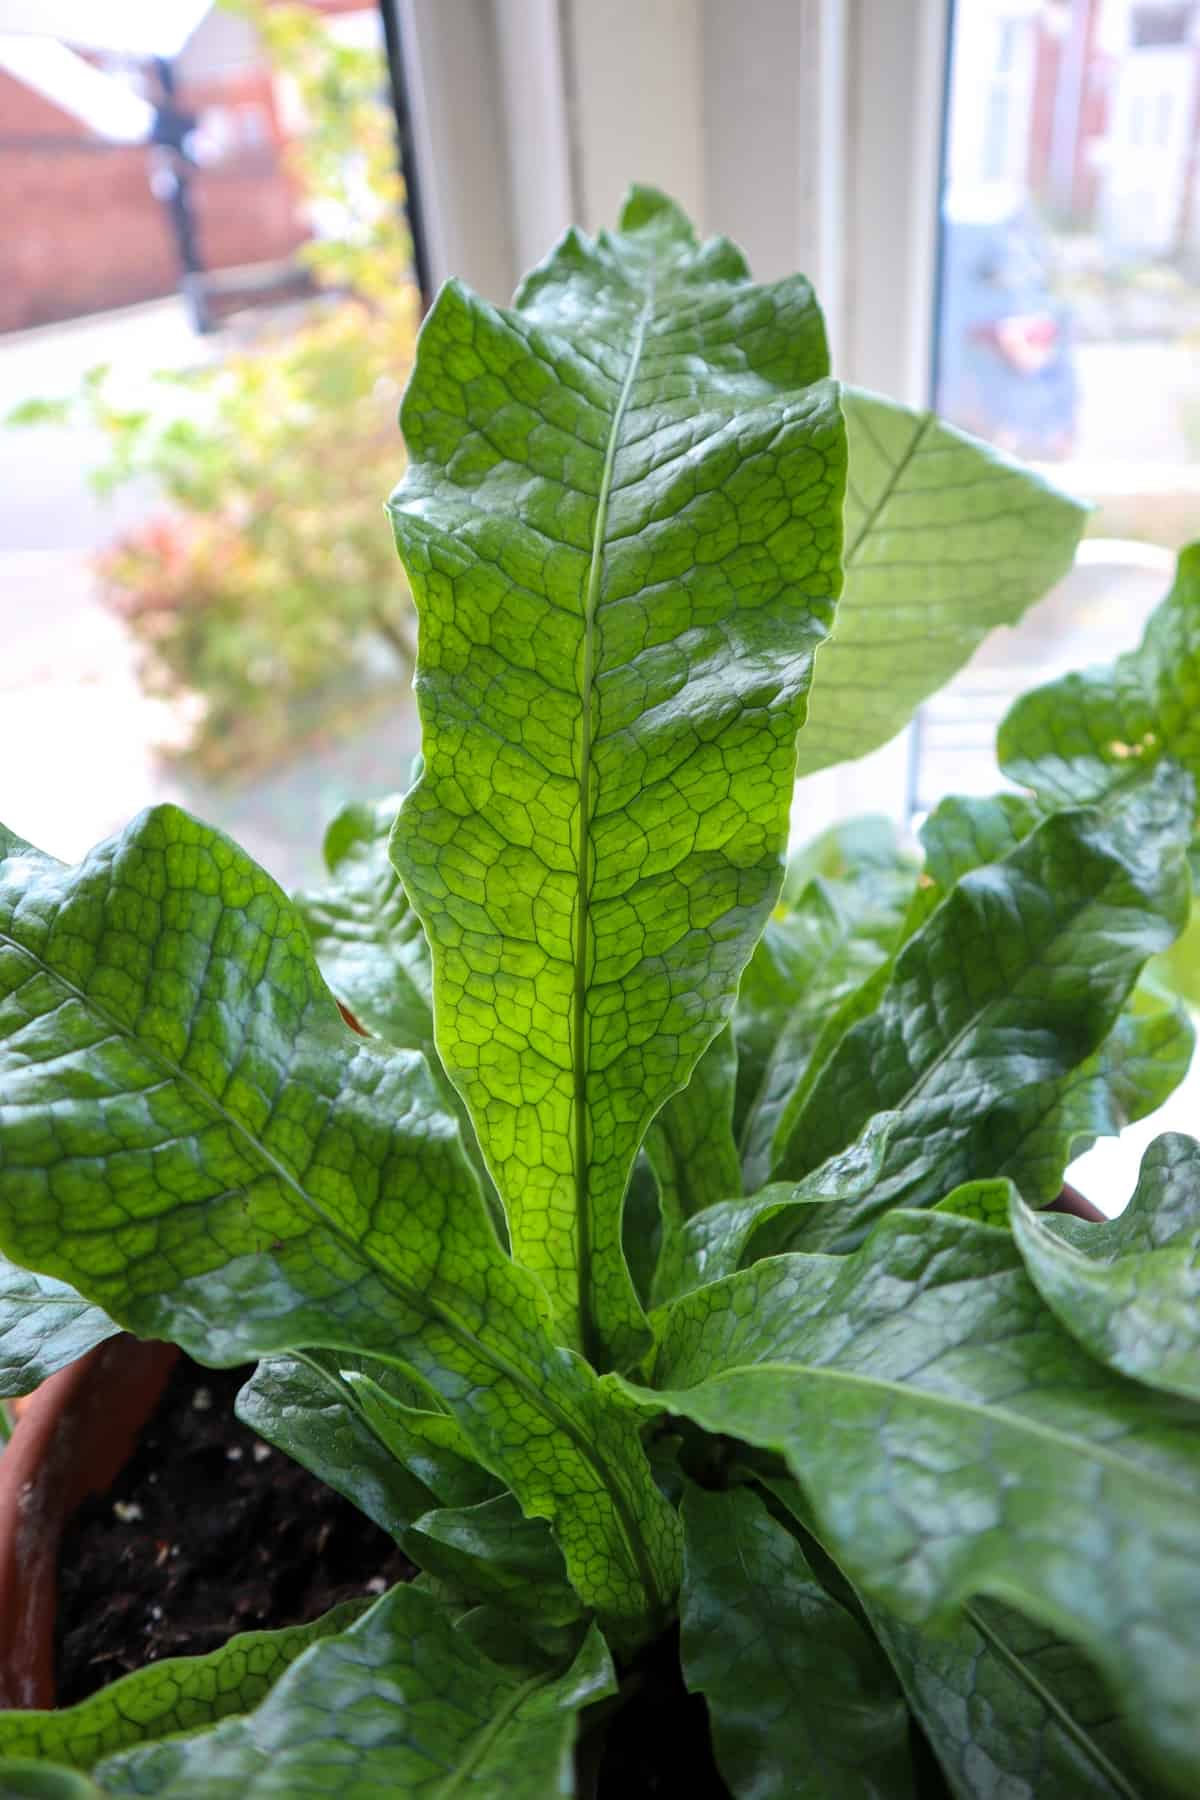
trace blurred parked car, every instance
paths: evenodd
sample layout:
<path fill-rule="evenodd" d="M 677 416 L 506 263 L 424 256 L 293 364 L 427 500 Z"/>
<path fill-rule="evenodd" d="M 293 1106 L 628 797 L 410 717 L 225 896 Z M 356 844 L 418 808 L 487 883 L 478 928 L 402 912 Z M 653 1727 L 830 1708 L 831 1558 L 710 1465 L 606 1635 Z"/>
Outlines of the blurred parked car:
<path fill-rule="evenodd" d="M 953 423 L 1017 455 L 1055 461 L 1071 454 L 1076 427 L 1077 395 L 1070 312 L 1051 292 L 1044 239 L 1026 201 L 1012 190 L 984 189 L 951 192 L 944 207 L 937 410 Z"/>

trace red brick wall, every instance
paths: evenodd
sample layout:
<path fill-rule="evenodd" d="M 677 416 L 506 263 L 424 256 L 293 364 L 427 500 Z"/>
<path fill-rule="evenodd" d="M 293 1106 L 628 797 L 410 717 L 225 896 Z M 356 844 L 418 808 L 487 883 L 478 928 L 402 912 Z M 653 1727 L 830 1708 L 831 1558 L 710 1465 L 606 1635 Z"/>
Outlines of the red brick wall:
<path fill-rule="evenodd" d="M 142 148 L 105 149 L 88 146 L 86 129 L 0 70 L 0 186 L 4 219 L 0 248 L 0 331 L 7 331 L 166 295 L 175 290 L 178 272 L 174 242 L 165 210 L 149 191 L 150 153 Z M 206 265 L 215 269 L 285 257 L 308 233 L 280 158 L 280 142 L 269 76 L 256 70 L 231 77 L 215 88 L 185 90 L 179 97 L 184 108 L 252 102 L 262 110 L 269 129 L 265 144 L 219 166 L 194 172 L 192 179 L 201 252 Z M 22 136 L 32 139 L 28 148 L 15 147 Z"/>
<path fill-rule="evenodd" d="M 1034 194 L 1045 194 L 1049 173 L 1056 91 L 1063 58 L 1063 40 L 1041 26 L 1036 26 L 1035 65 L 1030 130 L 1028 179 Z"/>
<path fill-rule="evenodd" d="M 1101 10 L 1098 0 L 1090 0 L 1084 51 L 1084 71 L 1073 150 L 1069 212 L 1082 222 L 1090 219 L 1098 195 L 1099 171 L 1091 152 L 1093 144 L 1104 137 L 1108 123 L 1111 70 L 1109 60 L 1101 55 L 1097 43 Z M 1051 193 L 1051 156 L 1058 85 L 1067 59 L 1067 41 L 1042 26 L 1038 30 L 1030 143 L 1029 182 L 1034 193 L 1058 211 L 1065 197 Z"/>

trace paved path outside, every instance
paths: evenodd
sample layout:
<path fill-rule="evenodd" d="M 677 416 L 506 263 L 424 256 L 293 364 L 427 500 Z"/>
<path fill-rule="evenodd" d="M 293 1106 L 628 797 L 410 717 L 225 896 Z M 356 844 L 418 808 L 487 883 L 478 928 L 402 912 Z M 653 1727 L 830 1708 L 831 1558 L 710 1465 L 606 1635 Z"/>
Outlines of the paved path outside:
<path fill-rule="evenodd" d="M 0 555 L 0 620 L 3 624 L 3 655 L 0 659 L 0 820 L 41 848 L 71 862 L 145 806 L 164 798 L 176 801 L 232 834 L 287 887 L 320 879 L 322 833 L 333 814 L 349 801 L 403 789 L 419 740 L 413 705 L 391 708 L 348 739 L 320 743 L 244 785 L 199 782 L 156 754 L 155 746 L 179 734 L 170 709 L 141 694 L 132 647 L 120 624 L 99 604 L 85 555 L 77 551 L 28 551 Z"/>
<path fill-rule="evenodd" d="M 12 408 L 29 399 L 60 399 L 74 394 L 88 370 L 105 363 L 117 371 L 121 404 L 161 406 L 167 391 L 153 382 L 155 372 L 197 367 L 220 355 L 221 337 L 199 338 L 190 330 L 181 302 L 169 299 L 20 333 L 0 335 L 0 551 L 96 549 L 143 516 L 155 497 L 148 483 L 127 489 L 107 502 L 95 497 L 87 473 L 105 459 L 105 443 L 99 432 L 43 426 L 19 429 L 3 425 Z"/>

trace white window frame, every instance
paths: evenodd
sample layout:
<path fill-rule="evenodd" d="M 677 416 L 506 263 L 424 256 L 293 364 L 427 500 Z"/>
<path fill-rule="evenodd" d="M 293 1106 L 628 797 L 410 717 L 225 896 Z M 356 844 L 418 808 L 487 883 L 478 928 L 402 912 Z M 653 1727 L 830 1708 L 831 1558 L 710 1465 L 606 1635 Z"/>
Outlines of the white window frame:
<path fill-rule="evenodd" d="M 435 282 L 457 273 L 492 301 L 506 301 L 519 277 L 572 221 L 592 230 L 612 221 L 623 190 L 635 176 L 668 189 L 691 212 L 704 232 L 726 232 L 744 245 L 757 275 L 769 279 L 802 267 L 814 281 L 826 312 L 839 374 L 918 405 L 929 399 L 944 91 L 950 0 L 386 0 L 395 10 L 406 68 L 429 254 Z"/>

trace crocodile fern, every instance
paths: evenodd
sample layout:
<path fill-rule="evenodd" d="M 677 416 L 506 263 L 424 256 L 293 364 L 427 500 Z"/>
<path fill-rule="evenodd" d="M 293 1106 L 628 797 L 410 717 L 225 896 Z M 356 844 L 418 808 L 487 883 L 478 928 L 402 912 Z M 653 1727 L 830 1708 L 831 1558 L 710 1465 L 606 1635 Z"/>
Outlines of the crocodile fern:
<path fill-rule="evenodd" d="M 1092 1229 L 1042 1212 L 1082 1143 L 1156 1107 L 1187 1068 L 1191 1028 L 1142 972 L 1188 922 L 1198 748 L 1188 725 L 1200 591 L 1193 551 L 1134 665 L 1023 701 L 1000 734 L 1003 758 L 1027 794 L 943 803 L 925 824 L 923 862 L 877 823 L 830 834 L 784 866 L 796 776 L 883 743 L 993 626 L 1015 620 L 1071 562 L 1082 513 L 1031 475 L 933 420 L 831 382 L 820 311 L 802 278 L 756 287 L 731 243 L 700 243 L 670 201 L 636 190 L 615 234 L 569 234 L 502 312 L 451 283 L 428 317 L 402 417 L 411 466 L 389 510 L 420 611 L 421 771 L 402 799 L 349 809 L 329 832 L 327 886 L 292 901 L 229 839 L 171 807 L 155 809 L 70 869 L 9 834 L 0 848 L 0 1379 L 14 1393 L 117 1328 L 173 1340 L 210 1365 L 258 1361 L 238 1408 L 254 1428 L 348 1494 L 401 1542 L 422 1574 L 363 1610 L 133 1675 L 68 1712 L 0 1717 L 0 1779 L 10 1795 L 600 1795 L 624 1785 L 608 1737 L 666 1667 L 705 1707 L 681 1711 L 734 1796 L 1189 1794 L 1200 1781 L 1200 1336 L 1195 1323 L 1200 1145 L 1160 1138 L 1124 1220 Z"/>

